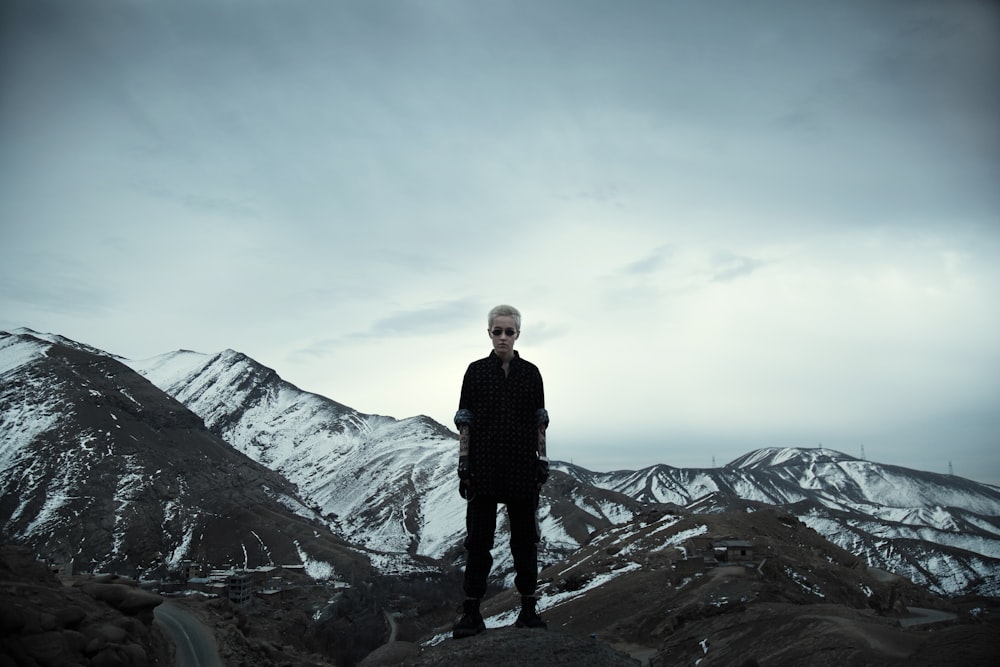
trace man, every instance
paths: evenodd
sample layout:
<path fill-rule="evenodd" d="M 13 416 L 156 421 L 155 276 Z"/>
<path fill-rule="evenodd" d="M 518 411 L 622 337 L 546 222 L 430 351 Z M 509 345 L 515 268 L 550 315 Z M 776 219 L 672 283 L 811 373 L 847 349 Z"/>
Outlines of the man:
<path fill-rule="evenodd" d="M 453 627 L 453 638 L 469 637 L 483 631 L 485 626 L 479 607 L 485 592 L 491 567 L 498 503 L 506 506 L 511 534 L 510 547 L 515 569 L 515 586 L 521 595 L 522 607 L 515 626 L 545 629 L 548 625 L 537 615 L 535 592 L 537 581 L 537 544 L 540 539 L 537 517 L 539 492 L 548 477 L 548 460 L 546 452 L 546 431 L 549 420 L 545 407 L 542 377 L 536 365 L 520 358 L 514 347 L 521 330 L 521 313 L 510 305 L 499 305 L 488 314 L 488 332 L 493 344 L 491 355 L 470 364 L 463 379 L 459 408 L 454 419 L 460 435 L 459 478 L 461 496 L 467 500 L 466 539 L 467 562 L 464 577 L 465 600 L 462 619 Z"/>

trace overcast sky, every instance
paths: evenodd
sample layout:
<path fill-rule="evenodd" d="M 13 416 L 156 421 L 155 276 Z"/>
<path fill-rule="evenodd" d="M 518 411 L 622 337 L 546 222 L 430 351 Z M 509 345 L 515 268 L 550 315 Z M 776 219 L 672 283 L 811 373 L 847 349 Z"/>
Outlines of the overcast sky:
<path fill-rule="evenodd" d="M 994 2 L 866 0 L 760 2 L 424 1 L 4 1 L 0 7 L 0 327 L 54 332 L 136 360 L 179 349 L 243 351 L 297 385 L 366 412 L 402 418 L 424 413 L 451 427 L 465 366 L 490 351 L 485 314 L 498 302 L 517 305 L 525 316 L 518 351 L 542 369 L 551 418 L 550 455 L 600 471 L 648 466 L 710 467 L 764 446 L 824 446 L 880 462 L 957 475 L 1000 485 L 1000 7 Z"/>

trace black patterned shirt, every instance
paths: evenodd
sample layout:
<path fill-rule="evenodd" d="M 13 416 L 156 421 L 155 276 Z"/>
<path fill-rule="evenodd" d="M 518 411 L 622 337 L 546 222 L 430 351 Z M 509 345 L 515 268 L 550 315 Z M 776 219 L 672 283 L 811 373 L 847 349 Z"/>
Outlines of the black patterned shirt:
<path fill-rule="evenodd" d="M 500 357 L 491 351 L 490 356 L 470 363 L 463 380 L 459 408 L 471 411 L 469 463 L 471 475 L 470 488 L 475 495 L 495 496 L 499 499 L 531 497 L 537 493 L 538 410 L 545 407 L 542 376 L 535 365 L 521 358 L 516 351 L 505 376 Z"/>

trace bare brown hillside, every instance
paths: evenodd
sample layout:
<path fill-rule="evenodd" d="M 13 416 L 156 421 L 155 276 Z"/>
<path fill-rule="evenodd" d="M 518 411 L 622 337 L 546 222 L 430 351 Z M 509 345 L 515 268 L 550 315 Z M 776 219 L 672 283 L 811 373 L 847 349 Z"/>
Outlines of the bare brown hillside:
<path fill-rule="evenodd" d="M 996 600 L 958 601 L 942 599 L 906 580 L 869 569 L 859 559 L 829 542 L 789 514 L 767 505 L 755 510 L 694 516 L 653 510 L 626 526 L 617 526 L 595 535 L 570 561 L 552 566 L 542 572 L 544 613 L 556 644 L 564 634 L 600 644 L 649 665 L 900 665 L 962 664 L 995 666 L 1000 650 Z M 507 591 L 485 602 L 483 611 L 501 623 L 512 618 L 517 599 Z M 464 647 L 460 641 L 448 639 L 424 652 L 442 658 L 451 651 L 457 660 L 480 649 Z M 694 550 L 696 545 L 714 543 L 745 544 L 747 558 L 725 561 L 719 549 Z M 502 642 L 511 635 L 507 631 L 488 642 Z M 948 656 L 961 657 L 961 663 L 950 663 Z M 519 651 L 517 643 L 509 642 L 509 651 Z M 413 660 L 412 664 L 445 664 Z M 529 659 L 530 648 L 519 658 Z"/>

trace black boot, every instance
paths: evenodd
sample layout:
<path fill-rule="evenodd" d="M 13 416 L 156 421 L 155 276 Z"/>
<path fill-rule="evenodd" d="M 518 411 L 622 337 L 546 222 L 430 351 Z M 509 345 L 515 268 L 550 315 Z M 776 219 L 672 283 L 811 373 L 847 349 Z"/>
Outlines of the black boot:
<path fill-rule="evenodd" d="M 453 627 L 453 638 L 462 638 L 474 636 L 485 630 L 485 623 L 479 609 L 480 599 L 467 598 L 463 604 L 463 616 Z"/>
<path fill-rule="evenodd" d="M 547 629 L 547 623 L 540 618 L 536 611 L 536 598 L 533 596 L 522 596 L 522 607 L 515 623 L 515 627 L 522 628 Z"/>

